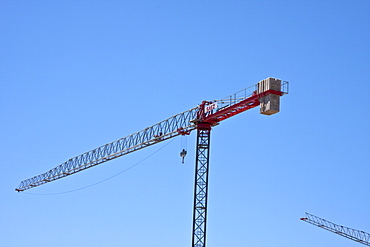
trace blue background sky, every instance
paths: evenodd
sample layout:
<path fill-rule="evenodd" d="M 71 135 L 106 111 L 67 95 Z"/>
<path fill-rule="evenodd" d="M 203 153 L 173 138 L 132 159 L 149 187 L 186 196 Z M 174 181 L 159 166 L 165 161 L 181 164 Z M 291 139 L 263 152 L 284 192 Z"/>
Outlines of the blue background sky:
<path fill-rule="evenodd" d="M 145 128 L 197 105 L 203 100 L 220 99 L 268 77 L 276 77 L 290 82 L 290 94 L 282 98 L 281 113 L 269 117 L 260 115 L 258 109 L 253 109 L 223 122 L 212 130 L 208 217 L 207 246 L 301 247 L 360 246 L 357 243 L 300 221 L 306 211 L 342 225 L 370 232 L 369 208 L 370 136 L 369 131 L 370 1 L 68 1 L 8 1 L 0 0 L 0 78 L 1 88 L 0 107 L 1 113 L 0 146 L 0 246 L 14 247 L 117 246 L 158 247 L 191 245 L 195 139 L 195 133 L 186 138 L 188 155 L 183 166 L 180 157 L 181 137 L 148 148 L 69 177 L 20 193 L 14 191 L 20 181 L 47 171 L 72 157 Z M 139 162 L 155 152 L 153 156 L 119 176 L 87 189 L 65 194 L 47 195 L 76 189 L 101 181 Z"/>

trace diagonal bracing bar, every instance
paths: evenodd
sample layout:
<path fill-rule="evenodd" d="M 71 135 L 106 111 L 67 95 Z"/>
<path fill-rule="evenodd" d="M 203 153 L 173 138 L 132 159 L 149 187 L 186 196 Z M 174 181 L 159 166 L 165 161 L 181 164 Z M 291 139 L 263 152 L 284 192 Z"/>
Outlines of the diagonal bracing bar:
<path fill-rule="evenodd" d="M 205 247 L 206 235 L 206 227 L 207 205 L 208 180 L 209 162 L 210 135 L 211 129 L 211 124 L 207 123 L 197 123 L 197 136 L 195 177 L 194 196 L 193 221 L 193 228 L 192 247 Z"/>

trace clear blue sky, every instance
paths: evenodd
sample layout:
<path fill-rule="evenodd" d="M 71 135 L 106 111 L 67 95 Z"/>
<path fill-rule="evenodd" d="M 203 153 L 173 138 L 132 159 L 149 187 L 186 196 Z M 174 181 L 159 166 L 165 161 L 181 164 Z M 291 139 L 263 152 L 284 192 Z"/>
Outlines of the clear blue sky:
<path fill-rule="evenodd" d="M 259 114 L 258 109 L 253 109 L 223 122 L 212 130 L 208 217 L 207 246 L 299 247 L 360 246 L 357 243 L 300 221 L 305 211 L 346 226 L 370 232 L 369 208 L 370 140 L 369 128 L 370 14 L 370 0 L 341 1 L 51 1 L 0 1 L 0 78 L 1 88 L 0 107 L 1 113 L 0 146 L 0 246 L 13 247 L 71 247 L 132 246 L 136 247 L 191 246 L 191 236 L 194 170 L 195 132 L 187 138 L 188 155 L 183 166 L 180 158 L 181 138 L 162 143 L 63 179 L 20 193 L 14 191 L 20 181 L 47 171 L 72 157 L 135 132 L 197 105 L 203 100 L 219 99 L 268 77 L 276 77 L 290 82 L 290 94 L 282 98 L 281 113 L 269 117 Z M 137 163 L 163 147 L 160 151 L 133 168 L 101 184 L 77 192 L 55 195 L 39 195 L 25 194 L 52 194 L 77 189 L 105 179 Z"/>

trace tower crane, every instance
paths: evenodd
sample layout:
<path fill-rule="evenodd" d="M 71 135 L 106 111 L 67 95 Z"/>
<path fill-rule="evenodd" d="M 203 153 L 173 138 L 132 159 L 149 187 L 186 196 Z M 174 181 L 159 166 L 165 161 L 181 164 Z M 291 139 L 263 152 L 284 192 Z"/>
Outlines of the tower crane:
<path fill-rule="evenodd" d="M 301 220 L 314 225 L 342 236 L 360 243 L 365 245 L 370 246 L 370 234 L 363 231 L 358 230 L 342 226 L 331 222 L 306 212 L 306 217 L 300 218 L 300 220 Z"/>
<path fill-rule="evenodd" d="M 280 111 L 280 97 L 288 93 L 288 82 L 269 77 L 250 87 L 244 89 L 220 100 L 204 101 L 198 106 L 178 114 L 142 130 L 72 158 L 50 170 L 44 173 L 22 181 L 15 190 L 21 192 L 84 170 L 122 156 L 180 135 L 189 135 L 191 131 L 197 130 L 195 175 L 193 217 L 192 242 L 192 247 L 205 247 L 206 241 L 206 228 L 207 206 L 209 161 L 210 151 L 210 139 L 211 129 L 222 121 L 250 109 L 260 106 L 260 113 L 266 115 L 271 115 Z M 186 151 L 180 154 L 182 158 L 186 155 Z"/>

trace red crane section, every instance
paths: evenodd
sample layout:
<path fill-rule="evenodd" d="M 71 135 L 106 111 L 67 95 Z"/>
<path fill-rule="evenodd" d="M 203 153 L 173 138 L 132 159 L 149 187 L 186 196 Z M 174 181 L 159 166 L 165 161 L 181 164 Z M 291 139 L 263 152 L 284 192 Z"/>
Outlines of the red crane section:
<path fill-rule="evenodd" d="M 253 108 L 259 106 L 265 102 L 261 102 L 261 99 L 264 99 L 271 95 L 275 95 L 275 99 L 276 103 L 275 107 L 279 108 L 279 98 L 281 96 L 288 93 L 288 82 L 281 82 L 280 80 L 272 78 L 268 78 L 251 87 L 242 90 L 221 100 L 209 101 L 203 101 L 199 109 L 205 109 L 202 111 L 200 110 L 197 114 L 201 116 L 201 121 L 204 122 L 210 123 L 214 125 L 226 119 Z M 272 112 L 263 112 L 261 108 L 261 113 L 267 115 L 271 115 L 280 111 L 277 109 Z M 255 88 L 251 94 L 250 91 L 253 86 Z"/>
<path fill-rule="evenodd" d="M 247 110 L 251 109 L 260 105 L 260 103 L 259 99 L 266 96 L 270 94 L 281 96 L 285 93 L 284 92 L 273 90 L 268 90 L 268 91 L 258 94 L 255 92 L 249 97 L 229 107 L 220 110 L 214 113 L 207 116 L 202 121 L 214 124 L 243 112 Z"/>

